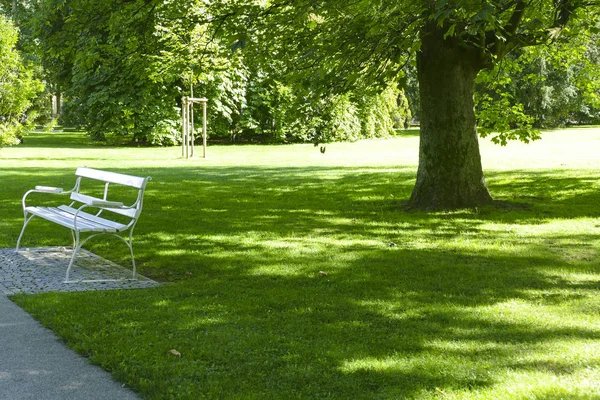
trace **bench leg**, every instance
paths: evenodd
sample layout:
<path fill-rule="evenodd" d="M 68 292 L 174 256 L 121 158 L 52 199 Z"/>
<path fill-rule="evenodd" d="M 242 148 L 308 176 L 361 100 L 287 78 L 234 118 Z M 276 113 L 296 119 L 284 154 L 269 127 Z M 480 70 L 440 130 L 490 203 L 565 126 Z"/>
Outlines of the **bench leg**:
<path fill-rule="evenodd" d="M 25 216 L 24 224 L 19 236 L 17 242 L 16 246 L 15 251 L 18 251 L 20 246 L 20 242 L 22 238 L 26 228 L 29 222 L 34 216 L 35 215 L 32 215 L 27 218 L 27 216 Z"/>
<path fill-rule="evenodd" d="M 136 279 L 136 268 L 133 250 L 132 245 L 132 240 L 133 230 L 131 230 L 130 233 L 129 237 L 129 241 L 128 241 L 124 239 L 124 240 L 128 247 L 130 251 L 132 263 L 132 279 Z"/>
<path fill-rule="evenodd" d="M 130 252 L 132 264 L 132 279 L 135 280 L 136 278 L 136 267 L 133 250 L 132 243 L 133 229 L 130 230 L 129 240 L 117 234 L 113 234 L 111 235 L 115 236 L 123 241 L 127 246 Z"/>
<path fill-rule="evenodd" d="M 102 234 L 94 234 L 86 238 L 82 241 L 80 241 L 80 235 L 78 231 L 74 230 L 72 231 L 74 242 L 73 253 L 69 265 L 67 269 L 66 276 L 64 283 L 73 283 L 78 281 L 73 281 L 69 280 L 69 276 L 77 255 L 85 243 L 89 240 Z M 111 233 L 108 234 L 115 236 L 123 241 L 127 246 L 129 248 L 132 261 L 132 279 L 136 279 L 136 267 L 132 245 L 132 235 L 134 234 L 130 231 L 129 241 L 125 238 L 117 234 Z"/>
<path fill-rule="evenodd" d="M 69 279 L 70 272 L 74 263 L 77 254 L 81 247 L 82 243 L 80 245 L 80 235 L 78 231 L 72 229 L 72 233 L 74 238 L 74 242 L 73 253 L 69 264 L 66 273 L 66 277 L 64 283 L 73 283 Z"/>

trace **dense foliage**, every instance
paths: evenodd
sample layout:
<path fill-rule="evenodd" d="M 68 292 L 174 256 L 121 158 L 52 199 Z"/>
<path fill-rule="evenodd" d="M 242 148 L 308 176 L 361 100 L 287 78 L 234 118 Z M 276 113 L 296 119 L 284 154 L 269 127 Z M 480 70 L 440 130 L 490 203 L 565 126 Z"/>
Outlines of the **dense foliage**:
<path fill-rule="evenodd" d="M 324 96 L 296 85 L 287 77 L 286 65 L 247 55 L 245 50 L 232 51 L 232 28 L 226 25 L 235 20 L 233 12 L 217 2 L 210 5 L 202 1 L 191 2 L 75 0 L 64 1 L 40 0 L 28 17 L 35 36 L 41 40 L 38 50 L 42 56 L 49 80 L 54 83 L 65 99 L 62 121 L 67 124 L 84 126 L 94 139 L 102 140 L 111 135 L 129 137 L 138 142 L 157 144 L 174 144 L 178 139 L 180 97 L 192 94 L 209 98 L 210 136 L 216 139 L 275 142 L 353 140 L 363 137 L 388 136 L 409 117 L 402 92 L 391 85 L 385 94 L 354 95 L 350 94 Z M 384 109 L 374 109 L 372 104 L 384 104 Z"/>
<path fill-rule="evenodd" d="M 599 53 L 600 37 L 591 31 L 587 34 L 569 38 L 569 41 L 558 41 L 552 46 L 528 47 L 508 56 L 492 70 L 482 72 L 478 77 L 477 90 L 478 112 L 480 131 L 483 135 L 511 132 L 506 135 L 498 135 L 493 139 L 504 145 L 508 139 L 520 139 L 525 141 L 537 138 L 536 128 L 553 128 L 573 124 L 594 124 L 600 122 L 600 60 Z"/>
<path fill-rule="evenodd" d="M 32 104 L 32 100 L 44 87 L 35 77 L 33 65 L 25 62 L 17 48 L 18 30 L 8 18 L 0 14 L 0 146 L 17 143 L 24 133 L 30 122 L 36 116 L 26 113 Z"/>

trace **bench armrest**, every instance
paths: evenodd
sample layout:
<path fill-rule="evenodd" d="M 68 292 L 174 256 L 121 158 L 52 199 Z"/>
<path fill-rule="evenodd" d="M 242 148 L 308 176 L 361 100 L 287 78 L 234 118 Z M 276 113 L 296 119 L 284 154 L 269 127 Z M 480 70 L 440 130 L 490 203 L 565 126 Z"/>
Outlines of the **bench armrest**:
<path fill-rule="evenodd" d="M 36 186 L 35 189 L 35 191 L 48 193 L 61 193 L 63 192 L 63 188 L 54 187 L 46 186 Z"/>
<path fill-rule="evenodd" d="M 114 208 L 120 208 L 124 207 L 124 203 L 120 202 L 103 200 L 93 200 L 91 204 L 93 206 L 101 207 Z"/>
<path fill-rule="evenodd" d="M 25 193 L 22 199 L 22 206 L 24 211 L 26 207 L 27 207 L 26 202 L 27 197 L 32 193 L 36 193 L 57 194 L 64 195 L 68 194 L 72 192 L 72 190 L 66 191 L 62 190 L 64 189 L 62 188 L 47 186 L 35 186 L 35 189 L 30 190 Z"/>

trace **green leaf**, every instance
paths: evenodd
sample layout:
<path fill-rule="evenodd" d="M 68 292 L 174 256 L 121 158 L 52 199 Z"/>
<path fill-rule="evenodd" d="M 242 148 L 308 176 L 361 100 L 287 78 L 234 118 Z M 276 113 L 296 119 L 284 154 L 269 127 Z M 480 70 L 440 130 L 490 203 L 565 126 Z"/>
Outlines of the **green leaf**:
<path fill-rule="evenodd" d="M 456 28 L 456 24 L 452 24 L 449 28 L 444 35 L 444 39 L 454 36 L 455 28 Z"/>

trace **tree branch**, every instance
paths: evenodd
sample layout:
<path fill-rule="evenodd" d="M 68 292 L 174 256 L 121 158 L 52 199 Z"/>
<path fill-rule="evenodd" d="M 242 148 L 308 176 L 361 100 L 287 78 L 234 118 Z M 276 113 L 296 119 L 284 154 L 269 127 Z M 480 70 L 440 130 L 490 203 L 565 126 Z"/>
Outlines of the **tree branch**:
<path fill-rule="evenodd" d="M 516 2 L 515 8 L 507 24 L 504 28 L 504 30 L 510 37 L 514 36 L 519 25 L 524 15 L 527 5 L 525 1 L 520 0 Z"/>

